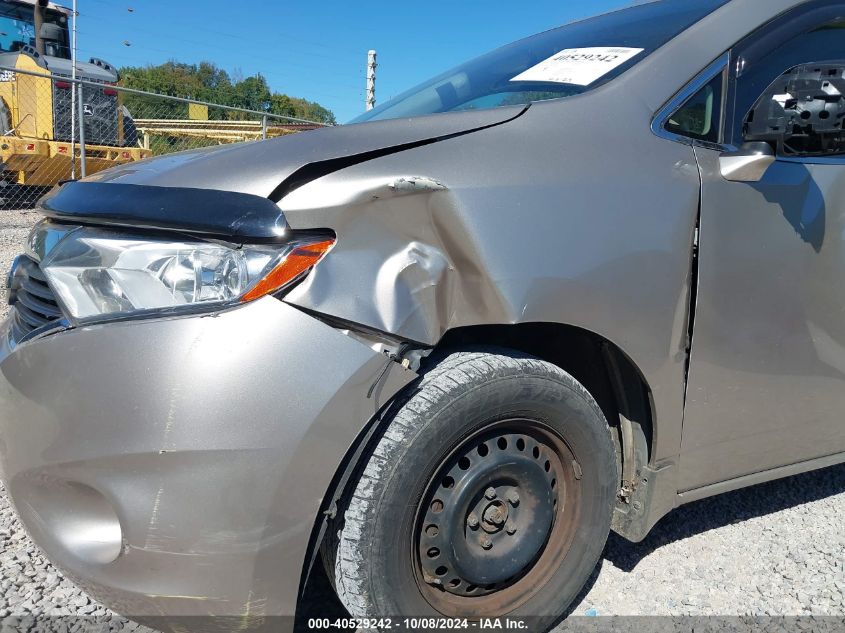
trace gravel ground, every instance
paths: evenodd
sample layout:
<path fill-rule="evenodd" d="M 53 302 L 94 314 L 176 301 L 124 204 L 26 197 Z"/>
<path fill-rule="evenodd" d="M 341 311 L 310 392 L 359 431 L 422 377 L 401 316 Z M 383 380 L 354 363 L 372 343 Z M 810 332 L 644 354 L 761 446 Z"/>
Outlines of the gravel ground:
<path fill-rule="evenodd" d="M 39 218 L 35 212 L 19 212 L 4 210 L 0 210 L 0 290 L 0 316 L 5 316 L 8 307 L 6 303 L 6 275 L 15 256 L 22 251 L 25 239 L 33 223 Z"/>
<path fill-rule="evenodd" d="M 599 567 L 572 614 L 589 616 L 837 616 L 832 622 L 845 622 L 845 464 L 697 502 L 678 509 L 660 522 L 644 542 L 634 545 L 612 534 Z M 48 562 L 24 532 L 0 486 L 0 618 L 51 615 L 112 616 L 110 612 L 85 595 Z M 0 269 L 4 275 L 37 215 L 32 213 L 0 211 Z M 343 615 L 323 577 L 317 576 L 309 594 L 308 611 L 316 615 Z M 147 630 L 115 615 L 107 627 L 112 630 Z M 787 629 L 806 628 L 804 620 L 785 625 Z M 0 307 L 0 317 L 6 312 L 4 290 Z"/>

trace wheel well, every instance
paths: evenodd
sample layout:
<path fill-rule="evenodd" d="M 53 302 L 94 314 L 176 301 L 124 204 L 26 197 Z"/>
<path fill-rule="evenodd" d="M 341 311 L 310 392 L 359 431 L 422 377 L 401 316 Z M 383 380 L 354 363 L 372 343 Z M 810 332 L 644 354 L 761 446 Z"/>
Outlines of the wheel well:
<path fill-rule="evenodd" d="M 641 468 L 650 463 L 653 452 L 654 432 L 651 393 L 643 376 L 631 359 L 617 346 L 603 337 L 578 327 L 552 323 L 525 323 L 527 324 L 470 326 L 449 330 L 432 352 L 446 352 L 472 346 L 507 347 L 527 353 L 557 365 L 572 375 L 593 395 L 611 426 L 615 428 L 620 461 L 625 450 L 622 419 L 631 422 L 636 430 L 634 437 L 627 442 L 632 464 L 640 461 Z M 339 468 L 324 500 L 322 511 L 316 518 L 300 583 L 300 597 L 305 590 L 313 564 L 326 535 L 329 518 L 335 518 L 338 503 L 347 490 L 347 484 L 354 479 L 354 472 L 361 466 L 384 417 L 393 404 L 388 404 L 371 422 L 368 428 L 350 449 Z M 426 370 L 426 360 L 442 357 L 440 353 L 433 353 L 421 361 L 420 374 Z"/>
<path fill-rule="evenodd" d="M 458 349 L 470 345 L 499 346 L 526 352 L 561 367 L 584 385 L 597 401 L 611 426 L 620 428 L 620 415 L 641 427 L 647 446 L 647 464 L 652 460 L 654 431 L 650 390 L 639 369 L 620 348 L 608 340 L 592 332 L 574 326 L 552 323 L 525 323 L 510 325 L 486 325 L 457 328 L 449 331 L 437 345 L 436 350 Z"/>

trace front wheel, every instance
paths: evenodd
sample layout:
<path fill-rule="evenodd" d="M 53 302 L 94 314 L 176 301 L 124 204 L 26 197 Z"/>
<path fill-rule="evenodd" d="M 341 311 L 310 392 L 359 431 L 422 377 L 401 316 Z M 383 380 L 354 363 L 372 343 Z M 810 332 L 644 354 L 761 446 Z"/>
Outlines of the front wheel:
<path fill-rule="evenodd" d="M 429 370 L 394 414 L 369 459 L 348 502 L 342 523 L 336 526 L 326 559 L 338 596 L 353 616 L 442 616 L 468 618 L 503 616 L 542 618 L 533 628 L 547 628 L 563 615 L 591 575 L 607 538 L 618 479 L 613 443 L 603 412 L 583 386 L 560 368 L 539 359 L 508 350 L 482 350 L 451 353 Z"/>

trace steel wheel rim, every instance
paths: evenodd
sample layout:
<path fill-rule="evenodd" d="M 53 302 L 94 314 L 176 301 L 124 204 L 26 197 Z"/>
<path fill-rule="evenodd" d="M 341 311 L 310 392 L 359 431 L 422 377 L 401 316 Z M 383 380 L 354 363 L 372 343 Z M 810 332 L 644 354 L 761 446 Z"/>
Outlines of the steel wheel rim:
<path fill-rule="evenodd" d="M 505 614 L 523 604 L 538 592 L 559 566 L 571 546 L 580 513 L 581 487 L 581 470 L 571 449 L 559 434 L 540 421 L 524 418 L 511 418 L 491 422 L 460 441 L 440 463 L 427 483 L 417 513 L 411 546 L 415 578 L 422 594 L 432 607 L 445 614 L 469 617 Z"/>

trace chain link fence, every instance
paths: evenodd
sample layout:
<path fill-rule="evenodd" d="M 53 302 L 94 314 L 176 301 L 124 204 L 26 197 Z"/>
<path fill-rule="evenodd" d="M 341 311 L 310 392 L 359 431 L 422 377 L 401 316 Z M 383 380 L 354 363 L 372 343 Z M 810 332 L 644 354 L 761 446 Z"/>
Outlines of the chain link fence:
<path fill-rule="evenodd" d="M 80 79 L 0 66 L 0 209 L 24 209 L 33 207 L 39 198 L 57 183 L 90 175 L 113 166 L 179 151 L 228 143 L 266 139 L 320 127 L 325 124 L 284 116 L 130 89 L 108 82 Z"/>

